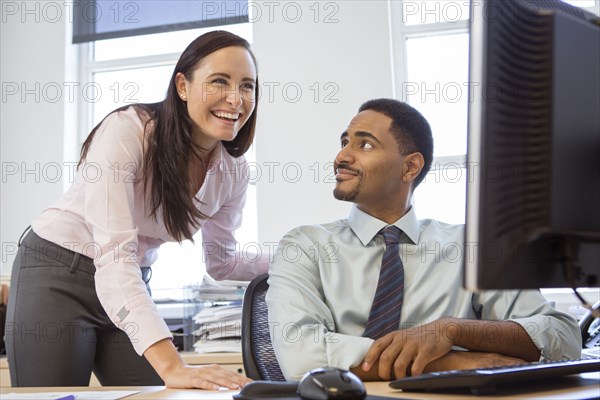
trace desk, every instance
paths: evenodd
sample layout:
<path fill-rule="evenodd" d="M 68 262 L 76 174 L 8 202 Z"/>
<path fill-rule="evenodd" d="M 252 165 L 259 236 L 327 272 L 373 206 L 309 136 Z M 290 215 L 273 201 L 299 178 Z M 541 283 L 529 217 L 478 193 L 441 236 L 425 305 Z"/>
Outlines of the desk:
<path fill-rule="evenodd" d="M 375 395 L 401 399 L 472 399 L 505 400 L 518 398 L 529 399 L 533 398 L 554 399 L 591 399 L 600 397 L 600 372 L 594 372 L 567 377 L 557 380 L 540 382 L 534 385 L 528 384 L 526 390 L 524 386 L 512 389 L 508 392 L 504 391 L 491 396 L 468 396 L 464 392 L 459 394 L 404 393 L 390 389 L 387 382 L 366 382 L 367 392 L 371 395 Z M 155 399 L 172 400 L 225 399 L 238 392 L 219 392 L 176 389 L 167 389 L 163 387 L 110 387 L 58 388 L 0 388 L 0 395 L 12 392 L 31 392 L 40 391 L 53 392 L 97 390 L 137 390 L 141 393 L 125 398 L 129 400 L 151 400 Z"/>
<path fill-rule="evenodd" d="M 201 354 L 194 352 L 182 352 L 181 355 L 185 362 L 190 365 L 218 364 L 226 369 L 241 373 L 244 373 L 241 353 L 213 353 Z M 5 356 L 0 358 L 0 387 L 10 387 L 11 385 L 7 359 Z M 100 385 L 93 373 L 90 382 L 90 386 L 99 387 Z"/>

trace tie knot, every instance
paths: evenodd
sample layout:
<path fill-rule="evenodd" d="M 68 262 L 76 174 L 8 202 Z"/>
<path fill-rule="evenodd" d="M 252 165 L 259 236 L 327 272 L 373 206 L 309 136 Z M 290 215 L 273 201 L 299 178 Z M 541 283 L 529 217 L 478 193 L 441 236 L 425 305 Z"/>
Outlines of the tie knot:
<path fill-rule="evenodd" d="M 399 242 L 402 231 L 397 227 L 395 226 L 389 226 L 381 230 L 381 232 L 384 238 L 386 245 L 394 244 L 398 244 Z"/>

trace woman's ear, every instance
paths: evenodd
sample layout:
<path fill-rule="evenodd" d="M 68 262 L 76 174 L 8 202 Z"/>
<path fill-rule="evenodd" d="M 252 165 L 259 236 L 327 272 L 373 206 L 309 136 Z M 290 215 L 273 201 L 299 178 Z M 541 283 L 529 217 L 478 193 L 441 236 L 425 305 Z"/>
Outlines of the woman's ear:
<path fill-rule="evenodd" d="M 180 72 L 179 71 L 176 75 L 175 79 L 177 91 L 179 96 L 183 101 L 187 101 L 187 81 L 184 74 Z"/>
<path fill-rule="evenodd" d="M 412 182 L 417 178 L 421 172 L 424 166 L 425 162 L 423 156 L 420 152 L 416 152 L 404 156 L 403 169 L 403 173 L 402 180 L 407 183 Z"/>

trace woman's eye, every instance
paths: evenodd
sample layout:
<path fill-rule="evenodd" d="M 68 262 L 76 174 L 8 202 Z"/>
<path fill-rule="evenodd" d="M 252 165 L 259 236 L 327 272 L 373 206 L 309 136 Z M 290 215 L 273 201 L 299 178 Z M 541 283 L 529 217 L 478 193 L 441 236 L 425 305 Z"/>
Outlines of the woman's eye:
<path fill-rule="evenodd" d="M 226 85 L 227 83 L 227 81 L 225 79 L 221 78 L 216 78 L 218 79 L 214 79 L 211 83 L 215 84 Z"/>
<path fill-rule="evenodd" d="M 255 89 L 255 85 L 252 83 L 244 83 L 246 84 L 242 84 L 241 87 L 243 90 L 254 91 Z"/>

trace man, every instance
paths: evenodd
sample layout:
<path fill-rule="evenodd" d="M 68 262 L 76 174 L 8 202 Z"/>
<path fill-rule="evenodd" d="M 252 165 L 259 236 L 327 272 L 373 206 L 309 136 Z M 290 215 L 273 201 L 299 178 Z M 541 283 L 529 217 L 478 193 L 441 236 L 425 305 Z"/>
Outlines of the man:
<path fill-rule="evenodd" d="M 286 379 L 296 380 L 315 367 L 328 366 L 350 369 L 364 380 L 388 380 L 429 371 L 508 365 L 545 359 L 579 358 L 581 341 L 577 323 L 573 318 L 554 309 L 537 290 L 468 292 L 462 288 L 462 260 L 463 226 L 447 224 L 431 220 L 418 221 L 411 205 L 412 193 L 430 169 L 433 155 L 433 141 L 429 125 L 420 113 L 404 103 L 388 99 L 379 99 L 364 103 L 341 137 L 341 148 L 334 162 L 336 176 L 335 199 L 354 203 L 349 218 L 318 226 L 305 226 L 294 229 L 281 240 L 271 265 L 267 298 L 273 346 Z M 392 277 L 384 276 L 384 269 L 394 271 Z M 396 232 L 396 239 L 390 239 L 390 232 Z M 386 227 L 385 237 L 379 232 Z"/>

